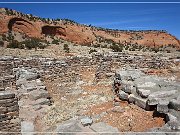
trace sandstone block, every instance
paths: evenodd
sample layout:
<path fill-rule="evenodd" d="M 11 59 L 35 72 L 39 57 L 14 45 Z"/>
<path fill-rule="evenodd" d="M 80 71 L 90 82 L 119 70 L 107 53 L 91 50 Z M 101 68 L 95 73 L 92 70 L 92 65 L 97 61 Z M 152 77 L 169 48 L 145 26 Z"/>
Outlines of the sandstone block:
<path fill-rule="evenodd" d="M 7 107 L 8 112 L 14 112 L 19 110 L 19 106 L 17 105 L 13 105 L 15 106 Z"/>
<path fill-rule="evenodd" d="M 42 98 L 48 98 L 49 96 L 48 92 L 44 90 L 37 90 L 29 92 L 29 95 L 30 99 L 35 100 Z"/>
<path fill-rule="evenodd" d="M 169 107 L 175 110 L 180 111 L 180 100 L 176 99 L 178 100 L 175 99 L 172 99 L 170 102 L 169 106 L 171 106 Z"/>
<path fill-rule="evenodd" d="M 123 91 L 120 91 L 118 95 L 121 100 L 128 100 L 128 94 Z"/>
<path fill-rule="evenodd" d="M 164 101 L 159 101 L 158 105 L 157 106 L 157 111 L 160 113 L 167 113 L 169 109 L 168 108 L 169 101 L 162 100 Z"/>
<path fill-rule="evenodd" d="M 158 91 L 153 93 L 148 96 L 148 104 L 151 105 L 156 105 L 160 102 L 159 101 L 164 99 L 168 100 L 169 98 L 169 100 L 177 96 L 178 95 L 176 95 L 178 91 L 176 90 L 172 90 L 168 91 Z"/>
<path fill-rule="evenodd" d="M 5 91 L 2 92 L 1 90 L 0 95 L 0 100 L 5 99 L 15 98 L 15 94 L 11 92 Z"/>
<path fill-rule="evenodd" d="M 140 107 L 144 109 L 149 110 L 149 105 L 147 103 L 147 99 L 144 99 L 140 97 L 135 96 L 134 94 L 130 94 L 128 99 L 129 101 L 130 102 L 135 104 Z"/>
<path fill-rule="evenodd" d="M 34 104 L 32 105 L 50 105 L 50 100 L 46 98 L 42 98 L 37 100 L 36 100 Z"/>
<path fill-rule="evenodd" d="M 143 98 L 146 98 L 150 95 L 151 91 L 149 90 L 142 89 L 138 89 L 136 90 L 139 95 Z"/>

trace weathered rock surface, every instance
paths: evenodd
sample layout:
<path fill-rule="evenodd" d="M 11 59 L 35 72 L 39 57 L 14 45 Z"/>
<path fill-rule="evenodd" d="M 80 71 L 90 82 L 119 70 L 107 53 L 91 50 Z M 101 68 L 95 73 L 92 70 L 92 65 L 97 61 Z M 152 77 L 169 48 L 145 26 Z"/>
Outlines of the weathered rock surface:
<path fill-rule="evenodd" d="M 127 83 L 135 87 L 136 90 L 131 92 L 127 91 L 122 91 L 122 90 L 127 88 L 127 85 L 122 85 L 121 89 L 118 90 L 123 94 L 121 94 L 120 99 L 126 100 L 137 105 L 138 106 L 146 110 L 151 110 L 149 109 L 155 108 L 158 113 L 166 116 L 166 118 L 165 118 L 167 122 L 163 127 L 151 129 L 150 131 L 157 132 L 176 132 L 175 134 L 179 131 L 180 127 L 180 116 L 179 111 L 178 111 L 180 107 L 179 105 L 180 97 L 179 99 L 180 90 L 179 92 L 180 85 L 173 81 L 166 81 L 169 79 L 165 78 L 159 77 L 152 75 L 147 75 L 143 74 L 140 70 L 136 73 L 134 73 L 130 68 L 130 71 L 126 70 L 122 69 L 124 70 L 119 70 L 116 74 L 114 83 L 115 81 L 118 85 L 118 83 L 123 84 L 124 82 L 131 81 L 131 83 Z M 119 78 L 121 78 L 120 82 Z"/>
<path fill-rule="evenodd" d="M 90 129 L 87 127 L 83 127 L 78 120 L 77 120 L 73 118 L 71 119 L 66 121 L 60 124 L 58 124 L 57 123 L 55 132 L 58 134 L 62 135 L 66 135 L 70 134 L 74 135 L 83 134 L 81 133 L 85 134 L 87 133 L 88 134 L 94 134 L 94 131 Z"/>
<path fill-rule="evenodd" d="M 14 95 L 16 94 L 11 91 L 0 91 L 0 133 L 3 132 L 7 133 L 8 132 L 20 132 L 20 126 L 19 113 L 19 109 L 17 97 Z"/>
<path fill-rule="evenodd" d="M 118 95 L 121 100 L 128 100 L 128 94 L 123 91 L 120 91 Z"/>
<path fill-rule="evenodd" d="M 148 104 L 151 105 L 157 105 L 160 101 L 161 100 L 165 100 L 165 99 L 169 101 L 170 100 L 177 97 L 178 90 L 177 92 L 177 90 L 171 90 L 167 91 L 158 91 L 153 93 L 149 95 L 148 100 Z"/>
<path fill-rule="evenodd" d="M 90 128 L 94 131 L 100 134 L 105 134 L 114 135 L 118 135 L 119 134 L 119 130 L 117 128 L 110 126 L 103 122 L 101 122 L 93 124 Z"/>
<path fill-rule="evenodd" d="M 64 20 L 56 21 L 49 20 L 49 22 L 46 18 L 44 21 L 43 20 L 33 16 L 33 20 L 31 16 L 27 15 L 19 15 L 22 13 L 18 13 L 15 11 L 13 11 L 14 15 L 11 15 L 7 14 L 8 10 L 10 13 L 9 8 L 6 13 L 5 8 L 1 8 L 0 10 L 1 12 L 0 17 L 4 19 L 0 19 L 0 27 L 1 29 L 0 34 L 3 34 L 8 32 L 9 31 L 13 31 L 22 33 L 27 35 L 31 37 L 42 37 L 45 35 L 57 36 L 63 39 L 84 45 L 85 44 L 89 44 L 96 41 L 97 40 L 96 36 L 109 39 L 112 40 L 117 43 L 120 41 L 125 41 L 129 43 L 149 46 L 154 47 L 154 43 L 157 46 L 162 46 L 172 44 L 178 47 L 179 47 L 179 40 L 175 37 L 169 34 L 165 31 L 119 31 L 100 29 L 94 27 L 82 25 L 69 21 Z M 23 25 L 18 25 L 21 24 Z M 140 38 L 141 40 L 138 39 Z"/>

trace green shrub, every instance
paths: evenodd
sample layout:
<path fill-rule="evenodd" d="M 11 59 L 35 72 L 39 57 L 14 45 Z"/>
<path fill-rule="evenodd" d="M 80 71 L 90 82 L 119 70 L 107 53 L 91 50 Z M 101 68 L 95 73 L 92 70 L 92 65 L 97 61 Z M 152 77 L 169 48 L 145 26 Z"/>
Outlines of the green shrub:
<path fill-rule="evenodd" d="M 55 39 L 52 41 L 52 44 L 54 44 L 58 45 L 59 44 L 59 40 Z"/>
<path fill-rule="evenodd" d="M 24 49 L 24 45 L 20 42 L 19 42 L 16 40 L 12 40 L 7 46 L 7 48 L 15 48 Z"/>
<path fill-rule="evenodd" d="M 0 47 L 3 47 L 4 46 L 4 42 L 2 41 L 0 41 Z"/>
<path fill-rule="evenodd" d="M 70 51 L 69 46 L 66 44 L 64 44 L 64 49 L 66 53 L 69 53 Z"/>
<path fill-rule="evenodd" d="M 94 52 L 98 52 L 94 49 L 92 49 L 89 51 L 89 55 L 90 54 Z"/>
<path fill-rule="evenodd" d="M 14 37 L 10 32 L 7 37 L 6 36 L 7 41 L 11 41 L 14 40 Z"/>
<path fill-rule="evenodd" d="M 114 44 L 109 47 L 115 52 L 122 52 L 123 48 L 123 46 L 122 45 Z"/>
<path fill-rule="evenodd" d="M 37 46 L 36 41 L 34 41 L 29 39 L 27 40 L 26 40 L 22 43 L 24 43 L 26 48 L 29 49 L 35 48 Z"/>
<path fill-rule="evenodd" d="M 95 44 L 94 47 L 96 48 L 100 47 L 100 44 Z"/>
<path fill-rule="evenodd" d="M 107 45 L 101 45 L 102 48 L 107 48 Z"/>
<path fill-rule="evenodd" d="M 24 46 L 28 49 L 32 49 L 33 48 L 38 49 L 36 48 L 45 49 L 43 48 L 47 47 L 40 42 L 45 42 L 40 39 L 36 38 L 31 38 L 29 39 L 22 42 L 22 43 L 26 45 Z"/>
<path fill-rule="evenodd" d="M 2 40 L 5 41 L 7 40 L 6 35 L 3 34 L 2 36 Z"/>

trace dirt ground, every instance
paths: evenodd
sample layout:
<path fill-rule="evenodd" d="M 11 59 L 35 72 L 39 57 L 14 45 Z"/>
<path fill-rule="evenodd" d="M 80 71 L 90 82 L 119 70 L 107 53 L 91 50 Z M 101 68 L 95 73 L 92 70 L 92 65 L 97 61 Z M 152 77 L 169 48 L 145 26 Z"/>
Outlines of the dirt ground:
<path fill-rule="evenodd" d="M 88 115 L 92 116 L 96 114 L 100 114 L 104 112 L 106 112 L 106 116 L 105 114 L 99 121 L 105 122 L 114 127 L 116 127 L 122 132 L 132 131 L 135 132 L 141 132 L 146 131 L 151 128 L 156 127 L 160 127 L 164 125 L 165 123 L 164 118 L 158 117 L 153 117 L 153 111 L 146 111 L 137 106 L 133 104 L 128 104 L 128 103 L 123 101 L 119 102 L 120 106 L 118 106 L 114 107 L 112 100 L 111 102 L 103 103 L 104 104 L 94 106 L 88 110 L 85 114 Z"/>
<path fill-rule="evenodd" d="M 103 114 L 101 113 L 105 114 L 99 118 L 96 122 L 100 122 L 101 121 L 107 123 L 112 126 L 118 128 L 122 132 L 127 132 L 131 131 L 136 132 L 142 132 L 154 127 L 162 127 L 165 123 L 164 118 L 158 117 L 153 117 L 153 111 L 146 111 L 135 105 L 124 101 L 116 102 L 116 105 L 114 105 L 112 89 L 112 85 L 97 84 L 93 84 L 95 70 L 91 69 L 90 71 L 86 70 L 80 73 L 82 75 L 81 79 L 86 83 L 78 87 L 83 91 L 76 94 L 69 94 L 64 91 L 59 85 L 60 80 L 47 81 L 46 79 L 45 83 L 49 93 L 55 102 L 54 106 L 49 110 L 47 115 L 44 118 L 46 119 L 37 119 L 37 124 L 42 126 L 41 121 L 46 120 L 48 124 L 54 124 L 68 119 L 76 115 L 85 115 L 93 117 L 93 116 Z M 76 93 L 76 88 L 72 90 Z M 73 85 L 68 87 L 74 87 Z"/>

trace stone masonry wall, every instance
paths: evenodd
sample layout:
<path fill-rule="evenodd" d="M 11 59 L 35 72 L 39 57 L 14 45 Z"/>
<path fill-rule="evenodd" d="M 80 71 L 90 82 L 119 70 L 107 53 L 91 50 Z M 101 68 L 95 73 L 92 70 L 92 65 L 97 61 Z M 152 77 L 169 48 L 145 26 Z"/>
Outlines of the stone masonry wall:
<path fill-rule="evenodd" d="M 104 79 L 112 78 L 114 73 L 117 68 L 121 67 L 146 68 L 165 69 L 175 65 L 175 61 L 171 58 L 155 56 L 136 55 L 132 55 L 121 53 L 111 53 L 103 54 L 95 53 L 90 56 L 79 56 L 69 57 L 62 59 L 47 58 L 37 57 L 23 58 L 8 56 L 1 56 L 0 59 L 0 108 L 1 106 L 0 113 L 0 131 L 12 131 L 12 132 L 20 130 L 19 125 L 20 127 L 18 116 L 19 116 L 18 111 L 19 108 L 16 96 L 8 90 L 13 89 L 17 90 L 17 80 L 20 78 L 16 71 L 22 70 L 22 74 L 27 71 L 38 71 L 38 75 L 43 79 L 41 80 L 48 79 L 53 80 L 59 77 L 61 85 L 63 83 L 67 84 L 72 83 L 82 79 L 81 78 L 80 72 L 87 69 L 95 70 L 95 81 L 98 82 Z M 31 80 L 31 83 L 34 83 L 34 81 L 40 81 L 35 79 L 36 80 Z M 47 96 L 47 91 L 46 94 Z"/>
<path fill-rule="evenodd" d="M 0 133 L 3 132 L 18 132 L 16 133 L 20 132 L 20 127 L 19 112 L 18 99 L 16 98 L 14 93 L 6 91 L 1 91 L 0 94 Z"/>

